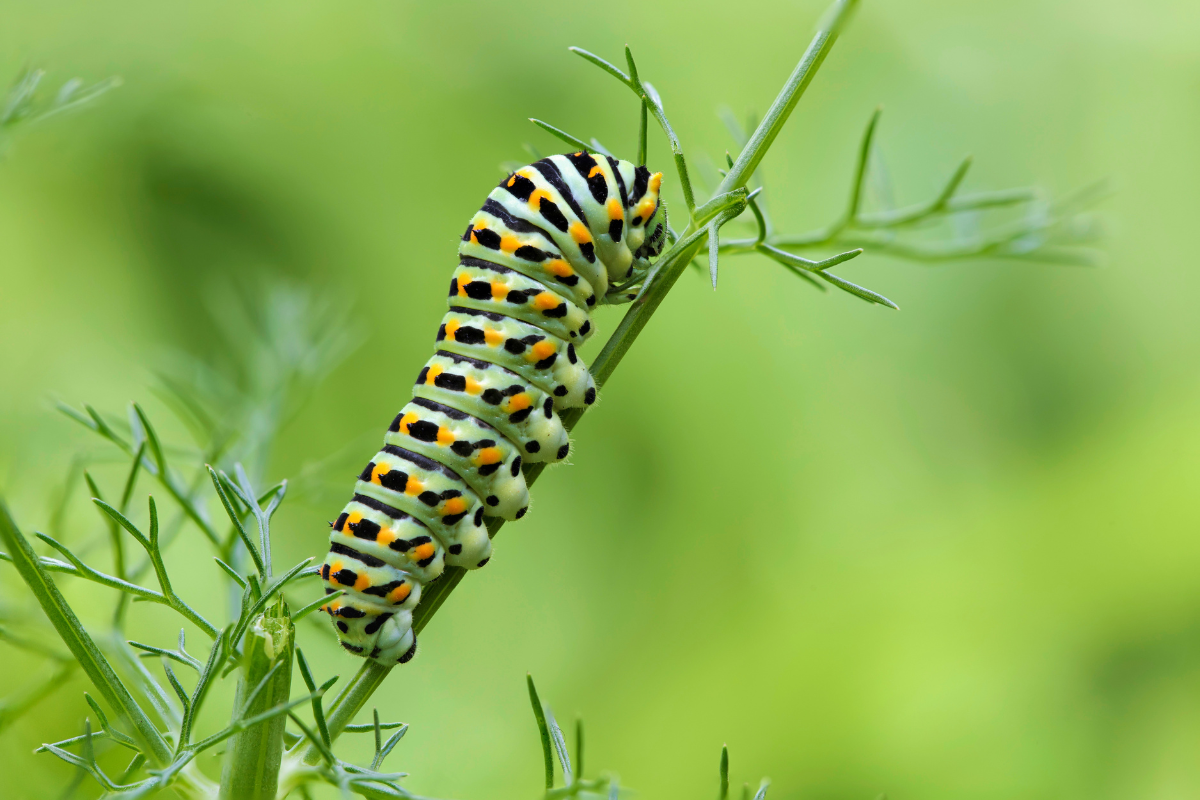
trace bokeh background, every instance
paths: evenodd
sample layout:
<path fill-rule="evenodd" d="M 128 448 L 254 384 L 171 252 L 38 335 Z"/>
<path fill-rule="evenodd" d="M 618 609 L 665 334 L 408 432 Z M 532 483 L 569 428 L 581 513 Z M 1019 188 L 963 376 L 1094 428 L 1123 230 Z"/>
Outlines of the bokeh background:
<path fill-rule="evenodd" d="M 840 270 L 899 302 L 901 313 L 813 290 L 757 256 L 725 261 L 719 292 L 686 274 L 577 431 L 573 463 L 545 474 L 530 518 L 503 531 L 494 563 L 468 579 L 422 637 L 423 653 L 375 695 L 383 715 L 413 724 L 389 764 L 408 771 L 414 792 L 461 799 L 536 796 L 542 765 L 523 680 L 529 670 L 562 720 L 587 720 L 588 770 L 612 769 L 642 797 L 713 797 L 721 743 L 730 744 L 735 784 L 770 775 L 773 798 L 1174 798 L 1200 795 L 1200 336 L 1195 232 L 1200 205 L 1200 21 L 1192 1 L 867 1 L 764 163 L 767 197 L 780 228 L 799 231 L 827 222 L 842 207 L 859 132 L 876 104 L 885 105 L 879 144 L 902 203 L 926 198 L 966 152 L 977 157 L 967 190 L 1036 184 L 1056 194 L 1108 177 L 1106 265 L 1097 269 L 988 261 L 930 267 L 868 255 Z M 322 552 L 329 520 L 429 353 L 459 232 L 523 142 L 559 149 L 525 119 L 534 115 L 632 154 L 636 106 L 626 90 L 565 50 L 574 43 L 615 59 L 628 41 L 690 153 L 718 158 L 732 145 L 714 110 L 763 111 L 801 54 L 824 2 L 546 4 L 3 2 L 0 79 L 28 64 L 50 70 L 49 82 L 120 75 L 125 84 L 90 109 L 21 131 L 0 166 L 0 489 L 24 526 L 87 543 L 102 529 L 82 501 L 55 511 L 80 461 L 111 455 L 52 407 L 55 397 L 118 412 L 138 398 L 175 441 L 187 442 L 151 389 L 180 349 L 212 360 L 227 348 L 208 308 L 224 288 L 284 279 L 350 311 L 364 344 L 321 383 L 274 447 L 266 477 L 304 476 L 275 528 L 279 563 Z M 77 733 L 85 712 L 80 676 L 0 732 L 6 798 L 56 797 L 73 771 L 33 746 Z M 170 553 L 184 591 L 216 614 L 222 604 L 199 535 L 185 535 Z M 358 668 L 320 629 L 302 625 L 300 641 L 322 675 Z M 42 662 L 0 643 L 0 681 L 8 691 L 29 681 Z M 136 606 L 130 637 L 170 644 L 171 616 Z M 110 595 L 61 579 L 89 623 L 108 619 Z M 5 610 L 27 609 L 12 568 L 0 566 Z M 677 196 L 661 135 L 649 147 Z"/>

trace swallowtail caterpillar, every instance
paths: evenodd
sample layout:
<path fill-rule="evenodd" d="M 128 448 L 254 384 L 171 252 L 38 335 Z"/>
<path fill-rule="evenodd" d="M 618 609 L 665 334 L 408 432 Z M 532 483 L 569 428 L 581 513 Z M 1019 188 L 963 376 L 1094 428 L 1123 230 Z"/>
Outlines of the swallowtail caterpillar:
<path fill-rule="evenodd" d="M 360 474 L 352 498 L 332 526 L 329 552 L 320 570 L 328 595 L 340 589 L 346 592 L 321 608 L 332 616 L 343 648 L 386 665 L 409 662 L 417 650 L 411 618 L 424 586 L 438 578 L 447 564 L 473 570 L 486 565 L 493 551 L 483 517 L 521 518 L 528 510 L 529 496 L 521 464 L 560 461 L 570 453 L 570 443 L 558 411 L 590 405 L 597 399 L 594 381 L 575 350 L 595 331 L 588 312 L 598 304 L 617 304 L 633 298 L 619 287 L 643 279 L 666 242 L 666 212 L 658 196 L 663 175 L 610 157 L 578 152 L 544 158 L 505 177 L 473 217 L 459 245 L 459 264 L 450 282 L 449 310 L 437 332 L 437 350 L 418 375 L 411 401 L 401 409 L 385 435 L 384 445 Z"/>

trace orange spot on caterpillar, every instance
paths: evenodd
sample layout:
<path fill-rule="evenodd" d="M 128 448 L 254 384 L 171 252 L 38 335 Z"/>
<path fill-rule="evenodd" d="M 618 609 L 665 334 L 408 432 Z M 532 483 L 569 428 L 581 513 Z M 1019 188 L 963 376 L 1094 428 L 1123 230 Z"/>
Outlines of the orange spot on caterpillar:
<path fill-rule="evenodd" d="M 400 432 L 406 435 L 409 435 L 408 426 L 412 423 L 418 421 L 418 417 L 414 412 L 409 412 L 402 417 L 399 427 Z"/>
<path fill-rule="evenodd" d="M 436 550 L 433 544 L 428 542 L 418 546 L 411 551 L 412 558 L 416 561 L 423 561 L 433 556 Z"/>
<path fill-rule="evenodd" d="M 549 340 L 544 340 L 535 344 L 531 349 L 531 354 L 534 358 L 531 360 L 539 361 L 544 360 L 557 351 L 555 344 Z"/>
<path fill-rule="evenodd" d="M 561 278 L 567 278 L 575 273 L 566 261 L 562 259 L 555 259 L 546 263 L 545 267 L 546 271 L 555 276 Z"/>
<path fill-rule="evenodd" d="M 663 177 L 663 173 L 659 172 L 651 175 L 648 181 L 648 188 L 650 192 L 658 193 L 660 188 Z"/>
<path fill-rule="evenodd" d="M 657 206 L 657 202 L 654 198 L 647 196 L 639 202 L 635 209 L 636 215 L 635 220 L 639 218 L 643 221 L 648 221 L 652 215 Z"/>
<path fill-rule="evenodd" d="M 445 337 L 449 340 L 453 341 L 455 338 L 455 332 L 459 329 L 460 325 L 457 321 L 453 320 L 445 324 Z"/>
<path fill-rule="evenodd" d="M 542 292 L 535 296 L 533 304 L 536 309 L 543 311 L 550 309 L 555 308 L 559 305 L 559 300 L 557 296 L 548 292 Z"/>
<path fill-rule="evenodd" d="M 403 583 L 394 589 L 389 595 L 389 599 L 392 604 L 399 604 L 405 601 L 411 593 L 411 588 L 407 583 Z"/>
<path fill-rule="evenodd" d="M 444 370 L 441 366 L 437 365 L 429 367 L 426 378 L 426 384 L 432 385 L 436 377 L 442 374 Z"/>
<path fill-rule="evenodd" d="M 490 346 L 494 347 L 499 345 L 504 342 L 505 337 L 503 333 L 497 330 L 485 326 L 484 331 L 485 342 Z"/>
<path fill-rule="evenodd" d="M 507 284 L 499 281 L 491 282 L 491 287 L 492 297 L 495 302 L 503 299 L 507 296 L 509 290 Z"/>
<path fill-rule="evenodd" d="M 461 497 L 455 497 L 445 501 L 442 514 L 443 516 L 456 514 L 460 514 L 467 509 L 467 502 Z"/>
<path fill-rule="evenodd" d="M 359 523 L 363 518 L 359 512 L 354 512 L 348 515 L 346 522 L 343 527 L 342 534 L 348 537 L 352 537 L 353 534 L 350 526 Z"/>
<path fill-rule="evenodd" d="M 521 242 L 514 235 L 505 235 L 501 237 L 500 250 L 506 253 L 513 253 L 521 246 Z"/>
<path fill-rule="evenodd" d="M 466 391 L 467 393 L 473 395 L 478 395 L 482 393 L 483 387 L 480 382 L 470 377 L 465 377 Z"/>
<path fill-rule="evenodd" d="M 509 413 L 522 410 L 529 407 L 532 403 L 532 399 L 528 393 L 523 392 L 509 398 L 506 402 L 505 406 Z"/>
<path fill-rule="evenodd" d="M 607 202 L 607 209 L 610 219 L 614 220 L 618 219 L 622 219 L 624 215 L 624 211 L 618 198 L 613 197 Z"/>
<path fill-rule="evenodd" d="M 587 243 L 592 241 L 591 235 L 586 226 L 579 222 L 575 222 L 570 226 L 569 231 L 574 241 L 579 244 Z"/>
<path fill-rule="evenodd" d="M 439 446 L 448 446 L 456 441 L 456 438 L 450 430 L 444 427 L 439 427 L 437 434 L 437 442 Z"/>
<path fill-rule="evenodd" d="M 360 592 L 370 587 L 371 583 L 370 579 L 366 572 L 359 573 L 356 581 L 353 587 L 355 590 Z"/>
<path fill-rule="evenodd" d="M 405 487 L 405 494 L 412 496 L 419 495 L 424 489 L 424 484 L 411 475 L 409 477 Z"/>
<path fill-rule="evenodd" d="M 381 527 L 380 531 L 377 535 L 376 539 L 376 543 L 383 546 L 387 546 L 397 538 L 395 533 L 388 527 Z"/>
<path fill-rule="evenodd" d="M 379 462 L 376 465 L 371 474 L 371 482 L 377 484 L 381 483 L 380 477 L 390 472 L 390 465 L 386 462 Z"/>
<path fill-rule="evenodd" d="M 543 197 L 553 202 L 553 198 L 549 192 L 539 188 L 534 190 L 531 194 L 528 203 L 531 208 L 535 210 L 540 209 L 540 202 Z"/>
<path fill-rule="evenodd" d="M 590 179 L 594 177 L 598 173 L 603 175 L 603 171 L 597 163 L 589 172 L 587 178 Z"/>
<path fill-rule="evenodd" d="M 495 447 L 488 447 L 479 450 L 474 459 L 479 465 L 487 465 L 497 463 L 502 460 L 502 455 L 500 450 Z"/>

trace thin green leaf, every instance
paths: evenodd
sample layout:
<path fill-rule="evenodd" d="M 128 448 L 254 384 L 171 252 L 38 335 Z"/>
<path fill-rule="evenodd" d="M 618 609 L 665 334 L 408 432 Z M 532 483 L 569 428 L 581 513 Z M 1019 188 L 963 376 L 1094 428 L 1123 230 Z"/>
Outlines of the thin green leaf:
<path fill-rule="evenodd" d="M 82 577 L 82 575 L 75 567 L 68 563 L 53 558 L 37 556 L 38 563 L 47 571 L 63 573 Z M 8 553 L 0 551 L 0 560 L 13 563 L 13 556 Z"/>
<path fill-rule="evenodd" d="M 354 724 L 346 725 L 341 732 L 349 733 L 366 732 L 370 732 L 374 731 L 375 727 L 373 723 L 367 723 L 363 724 Z M 380 730 L 385 731 L 407 726 L 407 723 L 399 722 L 380 722 Z"/>
<path fill-rule="evenodd" d="M 122 774 L 117 780 L 117 784 L 126 784 L 132 777 L 142 766 L 145 762 L 145 755 L 139 752 L 133 758 Z"/>
<path fill-rule="evenodd" d="M 143 441 L 139 446 L 133 457 L 130 469 L 126 479 L 122 493 L 120 509 L 127 508 L 132 496 L 140 469 L 142 460 L 146 447 L 146 442 Z"/>
<path fill-rule="evenodd" d="M 375 749 L 376 759 L 382 746 L 381 728 L 378 710 L 376 707 L 373 711 L 373 729 Z M 378 767 L 373 763 L 372 770 Z"/>
<path fill-rule="evenodd" d="M 295 714 L 288 712 L 288 716 L 300 729 L 308 741 L 313 745 L 316 750 L 329 766 L 333 766 L 336 761 L 336 759 L 330 750 L 317 735 L 312 732 Z"/>
<path fill-rule="evenodd" d="M 719 787 L 719 800 L 727 800 L 729 792 L 729 758 L 727 745 L 723 745 L 722 748 L 719 769 L 720 780 Z"/>
<path fill-rule="evenodd" d="M 269 519 L 262 509 L 261 504 L 242 464 L 238 461 L 235 465 L 235 474 L 238 480 L 236 484 L 229 484 L 235 490 L 255 518 L 259 533 L 259 552 L 262 559 L 264 577 L 269 579 L 272 575 L 272 568 L 271 545 L 269 531 Z"/>
<path fill-rule="evenodd" d="M 93 502 L 98 507 L 114 521 L 130 533 L 144 549 L 151 550 L 151 545 L 149 539 L 123 514 L 115 508 L 102 500 L 97 498 L 93 498 Z"/>
<path fill-rule="evenodd" d="M 378 769 L 386 758 L 408 731 L 408 725 L 404 724 L 379 748 L 376 756 L 372 763 L 371 770 Z"/>
<path fill-rule="evenodd" d="M 334 592 L 317 599 L 301 608 L 296 612 L 292 614 L 293 622 L 301 619 L 327 603 L 343 595 L 346 590 L 337 590 Z"/>
<path fill-rule="evenodd" d="M 153 462 L 160 476 L 167 476 L 167 466 L 163 448 L 155 430 L 144 411 L 138 404 L 134 403 L 133 408 L 137 418 L 140 423 L 148 445 Z"/>
<path fill-rule="evenodd" d="M 535 118 L 530 118 L 530 121 L 539 127 L 572 146 L 576 150 L 594 152 L 593 148 L 582 140 L 550 124 Z"/>
<path fill-rule="evenodd" d="M 530 700 L 538 727 L 543 751 L 545 771 L 545 787 L 548 791 L 554 786 L 554 760 L 550 735 L 545 714 L 534 684 L 531 674 L 527 674 L 527 683 Z"/>
<path fill-rule="evenodd" d="M 756 201 L 756 197 L 763 190 L 760 188 L 749 194 L 747 200 L 750 208 L 755 218 L 757 226 L 757 233 L 753 246 L 757 246 L 763 243 L 769 234 L 769 230 L 765 216 Z"/>
<path fill-rule="evenodd" d="M 64 555 L 74 568 L 69 570 L 56 569 L 63 562 L 55 562 L 55 567 L 48 564 L 53 559 L 42 559 L 44 566 L 53 571 L 66 572 L 133 595 L 139 599 L 166 604 L 168 602 L 165 596 L 152 590 L 100 572 L 87 565 L 63 545 L 47 535 L 35 531 L 37 537 Z"/>
<path fill-rule="evenodd" d="M 233 506 L 232 497 L 234 487 L 227 476 L 214 470 L 212 466 L 206 465 L 212 482 L 223 505 L 239 536 L 254 562 L 256 569 L 260 574 L 265 575 L 265 570 L 262 558 L 258 551 L 258 546 L 251 538 L 242 523 L 241 516 Z M 246 582 L 238 580 L 244 586 Z"/>
<path fill-rule="evenodd" d="M 899 310 L 898 306 L 887 298 L 877 293 L 827 272 L 820 272 L 819 275 L 825 280 L 851 294 L 869 302 L 885 306 L 895 310 Z"/>
<path fill-rule="evenodd" d="M 717 286 L 719 245 L 719 231 L 716 225 L 709 225 L 708 232 L 709 266 L 709 273 L 713 289 L 716 290 Z"/>
<path fill-rule="evenodd" d="M 966 156 L 953 173 L 941 192 L 934 202 L 934 209 L 940 210 L 946 206 L 948 202 L 952 199 L 965 177 L 973 161 L 972 156 Z"/>
<path fill-rule="evenodd" d="M 857 221 L 861 208 L 861 204 L 874 136 L 882 112 L 882 108 L 876 108 L 871 117 L 865 130 L 860 146 L 855 168 L 850 197 L 845 219 L 852 223 Z"/>
<path fill-rule="evenodd" d="M 128 640 L 129 645 L 150 655 L 156 655 L 172 659 L 193 669 L 198 673 L 203 669 L 203 665 L 198 660 L 184 652 L 180 651 L 173 651 L 138 642 L 133 640 Z"/>
<path fill-rule="evenodd" d="M 214 679 L 220 671 L 228 657 L 231 646 L 229 635 L 230 628 L 228 627 L 218 633 L 210 649 L 208 658 L 200 674 L 190 700 L 190 704 L 181 723 L 177 746 L 180 751 L 189 744 L 196 717 L 203 704 Z"/>
<path fill-rule="evenodd" d="M 175 692 L 180 702 L 186 716 L 190 711 L 190 699 L 187 693 L 179 682 L 172 669 L 168 661 L 162 661 L 162 667 L 170 685 Z"/>
<path fill-rule="evenodd" d="M 244 589 L 247 587 L 247 583 L 237 571 L 218 557 L 213 557 L 223 571 L 241 587 Z"/>
<path fill-rule="evenodd" d="M 321 700 L 316 697 L 312 702 L 314 720 L 322 741 L 327 748 L 332 746 Z M 311 694 L 316 692 L 316 685 L 306 660 L 301 649 L 297 647 L 296 652 L 297 660 L 303 679 Z M 336 675 L 333 680 L 337 680 Z"/>
<path fill-rule="evenodd" d="M 281 658 L 275 662 L 267 671 L 245 698 L 241 704 L 243 711 L 252 707 L 254 702 L 257 697 L 267 686 L 271 678 L 286 664 Z"/>
<path fill-rule="evenodd" d="M 567 49 L 597 66 L 620 81 L 632 89 L 635 85 L 631 82 L 630 77 L 618 68 L 606 60 L 588 51 L 581 48 L 572 46 Z"/>
<path fill-rule="evenodd" d="M 544 710 L 554 749 L 563 773 L 565 786 L 570 786 L 574 783 L 573 772 L 565 740 L 550 707 L 546 705 Z"/>
<path fill-rule="evenodd" d="M 170 471 L 166 462 L 163 448 L 155 430 L 143 409 L 135 403 L 133 408 L 145 434 L 151 457 L 151 472 L 167 490 L 188 516 L 201 530 L 211 543 L 219 547 L 221 543 L 220 537 L 212 526 L 203 510 L 196 504 L 184 487 L 180 485 Z"/>

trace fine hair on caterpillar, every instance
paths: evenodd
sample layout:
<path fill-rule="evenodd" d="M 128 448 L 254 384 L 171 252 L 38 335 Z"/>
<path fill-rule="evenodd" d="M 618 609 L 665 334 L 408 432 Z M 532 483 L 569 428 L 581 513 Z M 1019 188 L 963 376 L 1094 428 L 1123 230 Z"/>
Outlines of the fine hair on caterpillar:
<path fill-rule="evenodd" d="M 558 412 L 591 405 L 596 399 L 595 382 L 575 350 L 596 331 L 588 311 L 597 305 L 626 303 L 635 297 L 623 289 L 644 279 L 667 240 L 666 210 L 660 200 L 662 174 L 611 157 L 581 151 L 542 159 L 510 174 L 489 195 L 464 232 L 449 289 L 449 309 L 437 331 L 435 353 L 418 374 L 411 401 L 400 410 L 385 435 L 384 445 L 359 475 L 352 498 L 332 525 L 329 552 L 320 570 L 326 593 L 345 592 L 322 607 L 333 619 L 343 649 L 386 665 L 408 662 L 417 652 L 412 616 L 424 586 L 439 578 L 447 565 L 477 570 L 490 560 L 492 547 L 483 518 L 519 519 L 528 511 L 529 495 L 521 464 L 562 461 L 570 452 L 570 441 Z"/>

